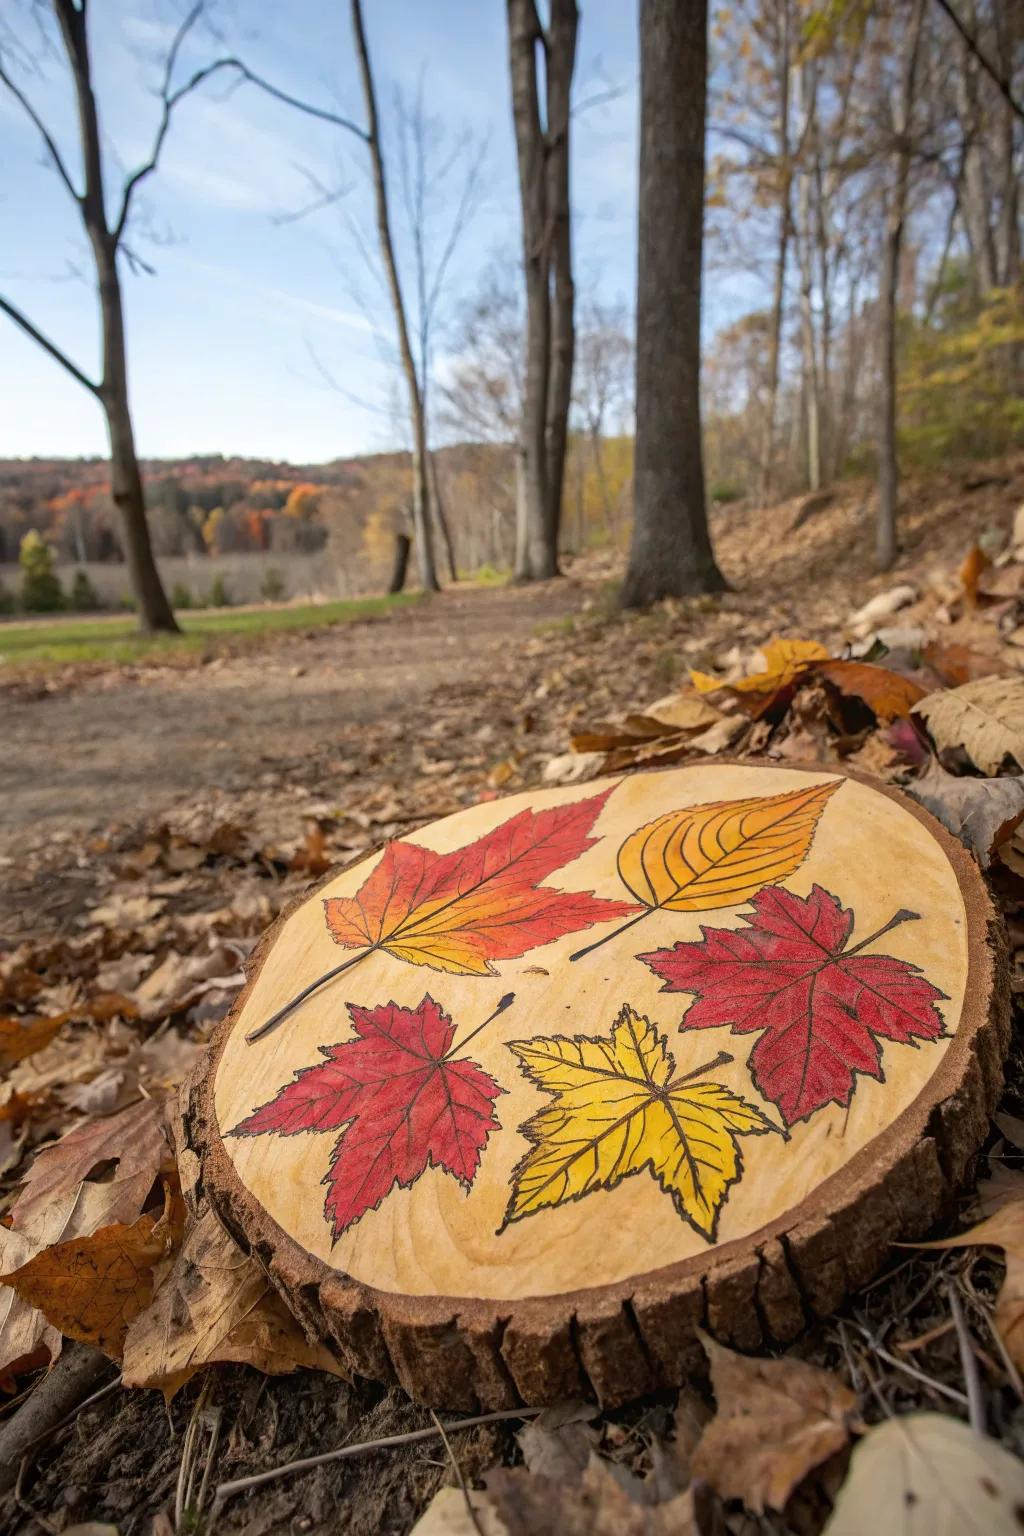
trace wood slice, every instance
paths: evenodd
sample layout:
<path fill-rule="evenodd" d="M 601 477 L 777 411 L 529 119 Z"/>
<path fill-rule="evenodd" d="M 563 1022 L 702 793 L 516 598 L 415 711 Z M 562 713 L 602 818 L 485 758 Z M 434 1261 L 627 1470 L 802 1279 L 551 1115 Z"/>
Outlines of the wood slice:
<path fill-rule="evenodd" d="M 851 773 L 718 761 L 477 804 L 335 874 L 282 917 L 255 951 L 247 985 L 188 1095 L 185 1131 L 216 1209 L 241 1243 L 260 1258 L 305 1326 L 329 1340 L 351 1372 L 400 1384 L 422 1402 L 471 1411 L 592 1393 L 606 1404 L 681 1381 L 702 1365 L 695 1324 L 745 1350 L 788 1341 L 876 1274 L 893 1242 L 923 1235 L 962 1180 L 998 1097 L 1008 1040 L 1009 990 L 1001 928 L 972 859 L 930 816 L 898 792 Z M 309 995 L 269 1029 L 273 1016 L 303 991 Z"/>

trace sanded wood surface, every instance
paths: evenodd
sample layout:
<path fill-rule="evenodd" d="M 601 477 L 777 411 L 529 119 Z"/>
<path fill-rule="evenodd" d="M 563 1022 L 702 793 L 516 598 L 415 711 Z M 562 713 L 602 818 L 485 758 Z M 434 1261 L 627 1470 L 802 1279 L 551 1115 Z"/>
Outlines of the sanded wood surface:
<path fill-rule="evenodd" d="M 193 1086 L 185 1125 L 212 1201 L 238 1238 L 259 1255 L 307 1326 L 331 1340 L 351 1371 L 400 1382 L 416 1397 L 447 1407 L 500 1406 L 591 1391 L 610 1402 L 683 1379 L 699 1362 L 694 1323 L 743 1348 L 785 1341 L 876 1273 L 892 1242 L 924 1232 L 963 1177 L 999 1089 L 1008 1022 L 1008 990 L 997 922 L 974 864 L 928 815 L 894 791 L 831 770 L 717 762 L 481 803 L 333 875 L 274 926 L 253 957 L 249 985 L 217 1037 L 205 1075 Z"/>

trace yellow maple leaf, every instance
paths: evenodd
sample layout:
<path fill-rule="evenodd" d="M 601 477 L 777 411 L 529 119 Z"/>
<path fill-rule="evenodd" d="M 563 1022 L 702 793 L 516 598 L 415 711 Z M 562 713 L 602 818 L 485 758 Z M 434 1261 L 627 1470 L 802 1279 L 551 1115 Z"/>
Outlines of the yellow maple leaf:
<path fill-rule="evenodd" d="M 773 695 L 793 681 L 808 663 L 829 659 L 829 651 L 817 641 L 776 637 L 763 646 L 760 653 L 765 664 L 762 670 L 733 681 L 727 681 L 696 670 L 690 669 L 690 678 L 697 691 L 703 694 L 725 690 L 742 695 Z M 751 701 L 759 706 L 764 700 Z"/>
<path fill-rule="evenodd" d="M 739 905 L 767 885 L 781 881 L 795 870 L 807 854 L 822 810 L 843 781 L 836 779 L 774 796 L 707 803 L 669 812 L 629 835 L 618 854 L 618 871 L 626 887 L 650 910 L 694 911 Z"/>
<path fill-rule="evenodd" d="M 514 1170 L 512 1192 L 502 1227 L 547 1207 L 556 1207 L 601 1189 L 614 1189 L 624 1178 L 648 1169 L 672 1200 L 679 1214 L 713 1242 L 719 1213 L 729 1189 L 743 1172 L 736 1137 L 779 1129 L 759 1110 L 721 1083 L 694 1080 L 723 1058 L 675 1078 L 675 1063 L 663 1035 L 627 1004 L 621 1009 L 608 1038 L 554 1037 L 509 1043 L 528 1079 L 555 1098 L 519 1128 L 531 1146 Z"/>

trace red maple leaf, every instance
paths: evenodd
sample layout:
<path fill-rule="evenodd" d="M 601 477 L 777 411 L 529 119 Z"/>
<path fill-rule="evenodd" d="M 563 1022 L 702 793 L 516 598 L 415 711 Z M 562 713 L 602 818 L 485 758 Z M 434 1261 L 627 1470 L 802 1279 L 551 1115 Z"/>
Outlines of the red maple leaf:
<path fill-rule="evenodd" d="M 883 1081 L 880 1039 L 914 1045 L 920 1039 L 934 1040 L 944 1032 L 936 1002 L 945 997 L 912 963 L 889 956 L 861 953 L 887 930 L 918 915 L 902 910 L 879 931 L 848 950 L 855 914 L 817 884 L 805 900 L 782 887 L 767 887 L 752 898 L 754 916 L 742 914 L 750 929 L 732 930 L 702 927 L 703 939 L 637 956 L 665 981 L 664 991 L 697 994 L 679 1026 L 684 1030 L 730 1025 L 734 1034 L 763 1031 L 747 1060 L 755 1085 L 765 1098 L 776 1104 L 788 1126 L 806 1118 L 830 1102 L 848 1106 L 858 1072 Z"/>
<path fill-rule="evenodd" d="M 529 950 L 601 921 L 614 920 L 640 910 L 635 903 L 596 897 L 592 892 L 564 892 L 538 883 L 597 842 L 588 835 L 614 786 L 597 795 L 539 812 L 526 808 L 468 845 L 441 855 L 414 842 L 392 842 L 355 896 L 324 899 L 327 924 L 336 943 L 348 948 L 380 948 L 399 959 L 458 974 L 494 974 L 493 961 L 519 957 Z"/>
<path fill-rule="evenodd" d="M 269 1101 L 228 1132 L 233 1136 L 343 1131 L 335 1145 L 326 1177 L 325 1213 L 336 1239 L 369 1210 L 376 1208 L 395 1185 L 409 1188 L 428 1166 L 443 1168 L 469 1189 L 491 1130 L 501 1128 L 492 1103 L 504 1090 L 473 1061 L 453 1059 L 454 1022 L 428 994 L 414 1010 L 390 1002 L 371 1009 L 347 1005 L 357 1038 L 319 1049 L 327 1060 L 301 1070 Z M 499 1006 L 498 1013 L 512 1000 L 508 997 Z"/>

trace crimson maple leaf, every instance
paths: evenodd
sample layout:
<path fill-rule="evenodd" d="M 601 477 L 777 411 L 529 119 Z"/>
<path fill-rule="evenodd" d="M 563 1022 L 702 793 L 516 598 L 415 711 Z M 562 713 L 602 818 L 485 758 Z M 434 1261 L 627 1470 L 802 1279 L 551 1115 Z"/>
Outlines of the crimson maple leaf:
<path fill-rule="evenodd" d="M 429 1165 L 453 1174 L 468 1190 L 491 1130 L 501 1128 L 492 1103 L 505 1090 L 473 1061 L 453 1059 L 454 1022 L 428 994 L 414 1010 L 390 1002 L 370 1009 L 347 1004 L 357 1039 L 319 1048 L 326 1060 L 296 1072 L 292 1081 L 228 1133 L 233 1136 L 253 1136 L 274 1132 L 284 1135 L 343 1130 L 334 1147 L 324 1183 L 327 1187 L 324 1211 L 336 1240 L 368 1210 L 375 1209 L 396 1185 L 409 1188 Z M 512 1001 L 511 994 L 500 1003 L 491 1020 Z"/>
<path fill-rule="evenodd" d="M 901 909 L 881 930 L 847 950 L 855 915 L 832 894 L 816 884 L 806 899 L 782 887 L 767 887 L 751 899 L 755 915 L 742 914 L 750 929 L 732 930 L 702 927 L 703 939 L 637 956 L 665 981 L 662 991 L 697 994 L 679 1026 L 684 1030 L 730 1025 L 734 1034 L 764 1031 L 747 1059 L 755 1085 L 765 1098 L 776 1104 L 788 1126 L 808 1117 L 831 1101 L 845 1107 L 850 1101 L 858 1073 L 883 1081 L 880 1040 L 916 1045 L 919 1039 L 934 1040 L 943 1034 L 943 1021 L 936 1004 L 946 996 L 927 980 L 915 964 L 891 956 L 863 954 L 863 950 L 899 923 L 919 916 Z"/>
<path fill-rule="evenodd" d="M 253 1041 L 264 1037 L 318 987 L 380 949 L 397 959 L 456 975 L 495 975 L 494 961 L 520 957 L 527 951 L 599 922 L 613 921 L 641 910 L 635 902 L 597 897 L 590 891 L 564 891 L 538 883 L 594 845 L 597 839 L 588 835 L 615 785 L 597 795 L 541 811 L 526 808 L 472 842 L 443 854 L 412 842 L 392 841 L 355 896 L 324 898 L 327 926 L 337 945 L 362 952 L 315 979 L 246 1038 Z"/>

